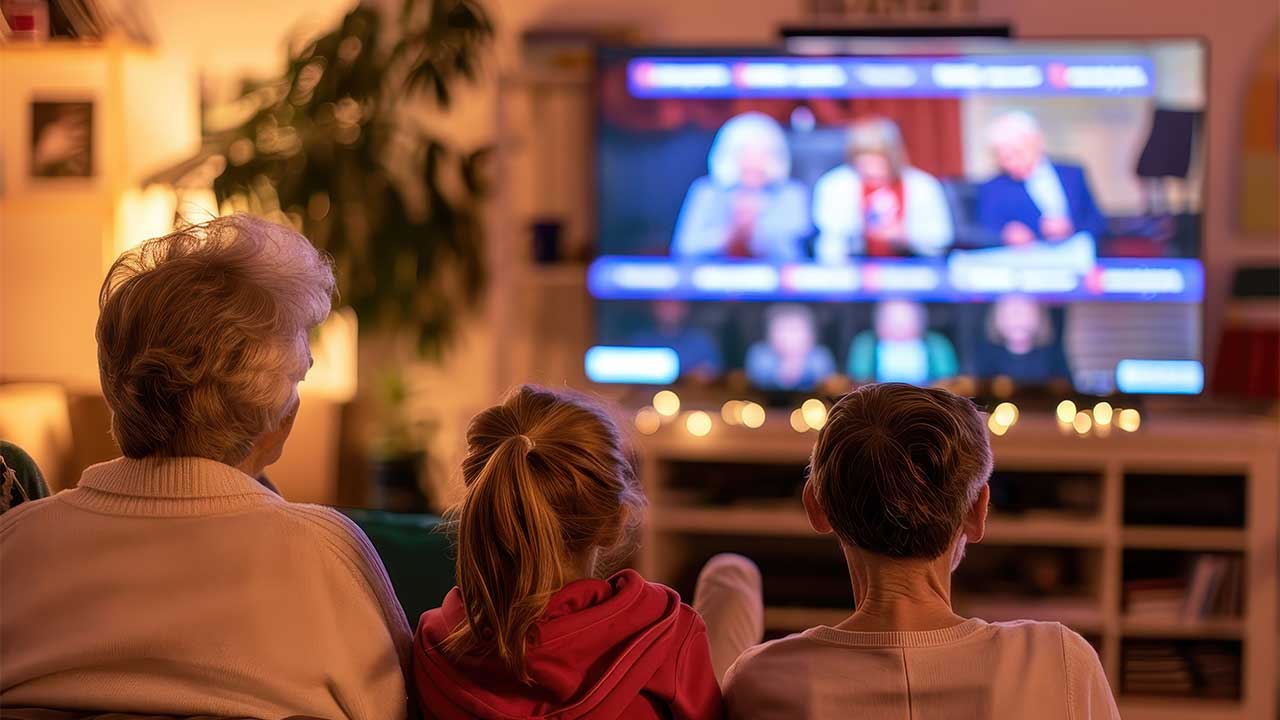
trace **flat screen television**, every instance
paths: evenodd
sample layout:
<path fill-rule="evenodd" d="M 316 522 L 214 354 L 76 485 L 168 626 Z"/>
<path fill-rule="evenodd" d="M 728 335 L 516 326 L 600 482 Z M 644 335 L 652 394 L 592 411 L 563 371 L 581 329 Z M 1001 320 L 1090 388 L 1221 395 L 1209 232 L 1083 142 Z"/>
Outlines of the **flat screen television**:
<path fill-rule="evenodd" d="M 930 384 L 961 376 L 989 380 L 1005 376 L 1021 387 L 1070 386 L 1083 395 L 1201 393 L 1202 214 L 1206 52 L 1198 40 L 1061 42 L 897 43 L 891 53 L 820 55 L 767 51 L 612 49 L 602 51 L 598 69 L 597 193 L 598 253 L 587 274 L 595 305 L 596 339 L 586 356 L 587 376 L 596 382 L 668 384 L 684 378 L 712 383 L 735 377 L 763 391 L 809 391 L 831 377 Z"/>

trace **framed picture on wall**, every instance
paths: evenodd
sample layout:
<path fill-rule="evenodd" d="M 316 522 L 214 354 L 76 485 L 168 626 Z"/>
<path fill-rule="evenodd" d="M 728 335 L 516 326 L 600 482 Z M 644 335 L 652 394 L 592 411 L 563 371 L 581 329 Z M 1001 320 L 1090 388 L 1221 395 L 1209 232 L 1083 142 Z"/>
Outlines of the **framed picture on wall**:
<path fill-rule="evenodd" d="M 88 178 L 94 175 L 93 131 L 94 105 L 90 100 L 34 100 L 31 107 L 30 176 L 38 178 Z"/>

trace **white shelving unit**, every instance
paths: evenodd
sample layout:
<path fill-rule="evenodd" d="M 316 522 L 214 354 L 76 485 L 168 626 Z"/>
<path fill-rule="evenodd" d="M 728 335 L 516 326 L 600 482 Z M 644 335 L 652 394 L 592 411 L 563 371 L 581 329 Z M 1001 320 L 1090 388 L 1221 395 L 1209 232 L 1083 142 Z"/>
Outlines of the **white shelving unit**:
<path fill-rule="evenodd" d="M 1181 419 L 1149 412 L 1137 433 L 1081 438 L 1062 432 L 1052 418 L 1026 415 L 1006 436 L 993 438 L 998 471 L 1087 473 L 1098 476 L 1098 512 L 1088 516 L 1036 512 L 1013 516 L 993 511 L 984 543 L 969 548 L 969 563 L 990 547 L 1068 548 L 1087 553 L 1088 596 L 1026 598 L 957 594 L 958 610 L 992 621 L 1025 618 L 1061 621 L 1095 642 L 1126 719 L 1246 719 L 1275 717 L 1277 641 L 1277 465 L 1280 460 L 1280 438 L 1275 419 L 1192 417 Z M 729 542 L 785 543 L 814 537 L 797 500 L 720 505 L 700 504 L 688 491 L 671 487 L 674 463 L 730 463 L 804 466 L 815 435 L 793 431 L 779 412 L 773 412 L 765 426 L 757 431 L 717 424 L 710 436 L 696 439 L 675 422 L 638 441 L 642 446 L 642 476 L 651 504 L 640 559 L 641 571 L 654 580 L 676 584 L 687 571 L 691 544 L 721 538 Z M 1243 616 L 1186 621 L 1129 617 L 1123 608 L 1124 553 L 1136 550 L 1239 553 L 1245 565 Z M 1241 643 L 1241 698 L 1237 701 L 1128 695 L 1122 691 L 1122 646 L 1128 640 L 1225 641 Z M 1160 472 L 1181 476 L 1239 475 L 1246 484 L 1246 520 L 1239 528 L 1125 525 L 1123 505 L 1126 475 Z M 848 615 L 849 608 L 772 606 L 766 608 L 766 626 L 772 633 L 795 631 L 816 625 L 838 623 Z M 752 483 L 749 470 L 739 480 Z"/>

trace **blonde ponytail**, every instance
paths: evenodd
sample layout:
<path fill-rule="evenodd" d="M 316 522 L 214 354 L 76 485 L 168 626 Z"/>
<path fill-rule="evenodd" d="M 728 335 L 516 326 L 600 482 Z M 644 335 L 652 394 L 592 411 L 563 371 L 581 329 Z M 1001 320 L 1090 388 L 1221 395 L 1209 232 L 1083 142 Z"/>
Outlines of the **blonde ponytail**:
<path fill-rule="evenodd" d="M 495 652 L 522 682 L 530 682 L 524 650 L 551 596 L 567 582 L 566 569 L 582 554 L 597 546 L 615 543 L 623 534 L 620 523 L 638 521 L 643 501 L 617 429 L 607 415 L 582 397 L 525 385 L 513 393 L 506 401 L 475 416 L 468 430 L 468 454 L 462 465 L 467 494 L 452 514 L 457 534 L 456 580 L 462 594 L 467 617 L 448 637 L 445 648 L 456 655 L 476 651 Z"/>

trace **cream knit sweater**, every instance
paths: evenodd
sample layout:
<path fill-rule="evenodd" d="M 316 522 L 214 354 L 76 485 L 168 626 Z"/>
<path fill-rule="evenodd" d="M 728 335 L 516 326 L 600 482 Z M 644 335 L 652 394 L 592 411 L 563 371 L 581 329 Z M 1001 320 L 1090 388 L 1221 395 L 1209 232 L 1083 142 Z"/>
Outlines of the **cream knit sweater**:
<path fill-rule="evenodd" d="M 405 718 L 410 631 L 381 563 L 364 534 L 350 521 L 330 509 L 288 503 L 234 468 L 203 458 L 120 459 L 87 468 L 76 489 L 21 506 L 0 517 L 0 705 L 162 714 L 275 718 L 298 714 L 327 718 Z"/>
<path fill-rule="evenodd" d="M 1028 621 L 993 623 L 972 619 L 951 628 L 916 632 L 856 632 L 821 626 L 747 650 L 728 671 L 723 688 L 731 720 L 819 720 L 853 718 L 860 720 L 898 720 L 909 718 L 960 720 L 1120 720 L 1108 682 L 1095 651 L 1083 638 L 1060 624 Z"/>

